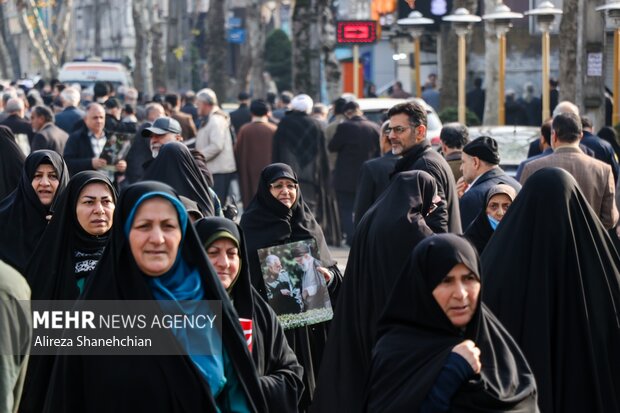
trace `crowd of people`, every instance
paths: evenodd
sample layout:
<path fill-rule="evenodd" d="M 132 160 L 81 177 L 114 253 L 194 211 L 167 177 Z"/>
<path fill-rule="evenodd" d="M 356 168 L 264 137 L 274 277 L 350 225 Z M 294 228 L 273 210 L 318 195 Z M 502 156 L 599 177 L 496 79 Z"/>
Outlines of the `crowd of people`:
<path fill-rule="evenodd" d="M 615 146 L 594 134 L 591 122 L 571 102 L 559 102 L 550 120 L 545 120 L 531 157 L 521 164 L 516 179 L 503 171 L 497 141 L 486 135 L 470 139 L 466 126 L 455 123 L 443 125 L 440 148 L 432 147 L 426 135 L 427 113 L 421 102 L 410 100 L 391 107 L 382 126 L 367 120 L 356 101 L 345 96 L 334 101 L 332 118 L 306 94 L 282 93 L 277 105 L 239 93 L 239 108 L 229 114 L 221 108 L 214 90 L 156 95 L 151 103 L 137 104 L 135 89 L 115 92 L 105 83 L 96 83 L 91 101 L 74 86 L 56 84 L 49 94 L 12 88 L 3 89 L 0 123 L 0 412 L 378 412 L 620 412 L 620 265 L 617 197 L 618 157 Z M 163 340 L 183 349 L 183 355 L 102 355 L 84 354 L 27 355 L 33 334 L 28 308 L 14 303 L 26 300 L 70 300 L 79 311 L 91 300 L 141 300 L 165 307 L 165 302 L 221 301 L 221 319 L 215 332 L 170 329 Z M 331 250 L 348 244 L 351 250 L 343 276 Z M 209 347 L 214 339 L 222 343 L 220 353 L 195 354 L 194 345 Z M 238 180 L 241 199 L 230 188 Z"/>

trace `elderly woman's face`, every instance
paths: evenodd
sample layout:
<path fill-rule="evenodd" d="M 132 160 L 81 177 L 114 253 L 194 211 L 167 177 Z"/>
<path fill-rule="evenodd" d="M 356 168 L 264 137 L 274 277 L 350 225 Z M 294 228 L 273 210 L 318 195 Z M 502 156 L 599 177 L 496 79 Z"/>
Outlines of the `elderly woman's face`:
<path fill-rule="evenodd" d="M 110 188 L 105 183 L 92 183 L 86 185 L 81 191 L 78 198 L 76 209 L 76 214 L 78 222 L 83 229 L 89 234 L 94 236 L 105 234 L 111 228 L 113 221 L 113 214 L 115 207 L 114 200 Z"/>
<path fill-rule="evenodd" d="M 59 179 L 58 174 L 52 165 L 48 164 L 39 164 L 35 172 L 31 184 L 42 205 L 47 206 L 51 205 L 57 189 L 59 185 Z"/>
<path fill-rule="evenodd" d="M 283 178 L 275 181 L 270 184 L 270 193 L 279 201 L 285 205 L 289 208 L 292 207 L 297 197 L 297 193 L 298 185 L 290 179 Z"/>
<path fill-rule="evenodd" d="M 501 221 L 503 217 L 506 213 L 508 209 L 512 202 L 509 196 L 505 194 L 496 194 L 490 198 L 486 208 L 486 213 L 498 221 Z"/>
<path fill-rule="evenodd" d="M 435 288 L 432 293 L 438 304 L 455 327 L 463 328 L 469 323 L 475 311 L 476 311 L 480 289 L 480 282 L 478 278 L 468 267 L 461 263 L 455 265 L 439 284 Z"/>
<path fill-rule="evenodd" d="M 135 261 L 141 271 L 149 276 L 158 277 L 169 271 L 175 262 L 182 234 L 176 209 L 169 201 L 162 198 L 153 198 L 145 201 L 139 206 L 130 230 L 129 237 L 130 248 Z"/>
<path fill-rule="evenodd" d="M 228 289 L 232 284 L 238 275 L 240 266 L 240 260 L 238 248 L 233 241 L 227 238 L 220 238 L 213 242 L 206 250 L 208 258 L 215 269 L 222 284 L 225 289 Z"/>

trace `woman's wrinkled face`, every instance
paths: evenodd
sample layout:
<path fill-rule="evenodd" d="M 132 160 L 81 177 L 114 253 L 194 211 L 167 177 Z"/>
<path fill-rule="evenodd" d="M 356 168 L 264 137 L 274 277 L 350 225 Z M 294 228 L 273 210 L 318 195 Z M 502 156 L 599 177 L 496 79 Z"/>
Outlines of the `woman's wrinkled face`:
<path fill-rule="evenodd" d="M 498 221 L 501 221 L 503 217 L 506 213 L 512 202 L 509 196 L 505 194 L 496 194 L 490 198 L 486 208 L 486 214 L 489 215 Z"/>
<path fill-rule="evenodd" d="M 135 261 L 141 271 L 149 276 L 157 277 L 163 275 L 171 269 L 175 262 L 182 237 L 182 233 L 176 209 L 168 200 L 157 197 L 145 201 L 139 206 L 132 224 L 129 235 L 130 248 Z"/>
<path fill-rule="evenodd" d="M 275 181 L 270 184 L 270 191 L 273 196 L 289 208 L 292 207 L 297 197 L 297 193 L 298 185 L 290 179 L 282 178 Z"/>
<path fill-rule="evenodd" d="M 227 289 L 233 284 L 238 275 L 240 266 L 240 260 L 238 248 L 233 241 L 227 238 L 220 238 L 212 243 L 206 250 L 209 260 L 215 269 L 224 288 Z"/>
<path fill-rule="evenodd" d="M 471 320 L 476 310 L 477 306 L 480 289 L 480 282 L 477 276 L 468 267 L 461 263 L 455 265 L 439 284 L 435 288 L 432 293 L 433 296 L 450 321 L 455 327 L 464 328 Z"/>
<path fill-rule="evenodd" d="M 54 199 L 55 194 L 59 184 L 59 179 L 58 174 L 52 165 L 48 164 L 40 164 L 36 170 L 32 182 L 32 186 L 42 205 L 46 206 L 50 206 Z"/>
<path fill-rule="evenodd" d="M 76 208 L 76 213 L 77 219 L 80 225 L 88 234 L 97 236 L 102 235 L 109 231 L 113 222 L 113 214 L 115 207 L 114 200 L 110 188 L 105 183 L 92 183 L 86 185 L 80 192 Z"/>

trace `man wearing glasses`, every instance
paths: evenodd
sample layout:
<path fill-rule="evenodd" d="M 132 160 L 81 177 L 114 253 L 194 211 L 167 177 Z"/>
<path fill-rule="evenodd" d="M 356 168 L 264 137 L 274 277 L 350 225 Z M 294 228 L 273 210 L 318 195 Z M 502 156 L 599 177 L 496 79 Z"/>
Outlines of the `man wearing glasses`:
<path fill-rule="evenodd" d="M 393 154 L 401 157 L 396 163 L 393 174 L 404 171 L 413 170 L 423 170 L 435 178 L 438 189 L 438 194 L 442 201 L 438 207 L 445 207 L 448 214 L 447 231 L 454 233 L 462 233 L 456 185 L 454 177 L 447 162 L 438 152 L 434 151 L 426 138 L 427 124 L 427 117 L 425 108 L 419 103 L 412 101 L 395 105 L 388 111 L 389 125 L 387 130 Z M 445 231 L 445 223 L 439 222 L 432 222 L 434 217 L 441 217 L 441 214 L 433 214 L 427 223 L 435 233 Z"/>

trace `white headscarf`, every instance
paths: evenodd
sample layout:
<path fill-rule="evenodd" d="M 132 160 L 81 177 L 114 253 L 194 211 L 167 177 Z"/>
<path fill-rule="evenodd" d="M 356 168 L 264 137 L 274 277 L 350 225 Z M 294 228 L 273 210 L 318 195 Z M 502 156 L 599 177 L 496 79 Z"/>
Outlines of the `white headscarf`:
<path fill-rule="evenodd" d="M 311 97 L 305 94 L 301 94 L 294 97 L 291 102 L 291 109 L 297 111 L 304 112 L 310 114 L 312 110 L 313 105 L 313 101 Z"/>

